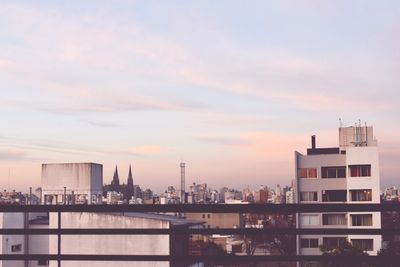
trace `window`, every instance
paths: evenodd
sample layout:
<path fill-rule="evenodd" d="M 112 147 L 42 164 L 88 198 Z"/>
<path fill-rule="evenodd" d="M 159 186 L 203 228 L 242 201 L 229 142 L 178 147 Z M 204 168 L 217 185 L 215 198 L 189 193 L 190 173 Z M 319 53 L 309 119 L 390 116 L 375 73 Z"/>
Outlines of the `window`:
<path fill-rule="evenodd" d="M 316 201 L 318 200 L 317 193 L 318 192 L 301 192 L 300 195 L 300 201 Z"/>
<path fill-rule="evenodd" d="M 22 244 L 18 244 L 16 245 L 12 245 L 11 248 L 12 253 L 13 252 L 17 252 L 22 251 Z"/>
<path fill-rule="evenodd" d="M 346 242 L 346 238 L 344 237 L 324 237 L 323 240 L 323 245 L 329 250 L 331 250 L 339 247 L 341 243 Z"/>
<path fill-rule="evenodd" d="M 349 166 L 350 172 L 351 177 L 367 177 L 371 176 L 371 165 L 351 165 Z"/>
<path fill-rule="evenodd" d="M 373 239 L 351 239 L 353 246 L 357 246 L 363 250 L 366 251 L 373 251 Z"/>
<path fill-rule="evenodd" d="M 346 218 L 345 214 L 323 214 L 323 225 L 346 225 Z"/>
<path fill-rule="evenodd" d="M 319 224 L 319 220 L 318 215 L 300 215 L 300 221 L 301 225 L 317 225 Z"/>
<path fill-rule="evenodd" d="M 347 199 L 346 194 L 347 196 L 347 191 L 345 190 L 323 190 L 322 195 L 322 201 L 325 202 L 345 202 Z"/>
<path fill-rule="evenodd" d="M 322 178 L 346 178 L 346 167 L 344 166 L 341 166 L 337 167 L 323 167 L 321 168 L 322 174 Z"/>
<path fill-rule="evenodd" d="M 298 171 L 299 178 L 317 178 L 317 169 L 315 168 L 300 168 Z"/>
<path fill-rule="evenodd" d="M 205 214 L 202 214 L 202 218 L 204 219 L 205 218 Z"/>
<path fill-rule="evenodd" d="M 207 218 L 209 219 L 210 218 L 210 214 L 207 214 Z"/>
<path fill-rule="evenodd" d="M 372 190 L 370 189 L 362 189 L 360 190 L 350 190 L 351 200 L 354 201 L 372 201 Z"/>
<path fill-rule="evenodd" d="M 352 226 L 372 226 L 372 214 L 358 214 L 354 215 L 350 215 L 351 217 Z"/>
<path fill-rule="evenodd" d="M 46 260 L 38 260 L 38 266 L 48 266 L 48 261 Z"/>
<path fill-rule="evenodd" d="M 300 242 L 301 248 L 318 248 L 318 239 L 314 238 L 316 239 L 312 238 L 314 239 L 301 239 Z"/>

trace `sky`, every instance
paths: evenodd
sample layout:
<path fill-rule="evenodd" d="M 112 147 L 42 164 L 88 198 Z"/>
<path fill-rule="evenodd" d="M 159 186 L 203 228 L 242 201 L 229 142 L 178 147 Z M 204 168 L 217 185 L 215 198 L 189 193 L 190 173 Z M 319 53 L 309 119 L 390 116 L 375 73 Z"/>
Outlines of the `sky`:
<path fill-rule="evenodd" d="M 310 135 L 317 134 L 317 146 L 338 146 L 339 117 L 347 127 L 360 120 L 374 126 L 374 133 L 379 142 L 381 186 L 399 185 L 400 159 L 399 115 L 400 81 L 400 1 L 316 1 L 312 0 L 246 1 L 152 1 L 90 1 L 32 1 L 0 0 L 0 189 L 26 190 L 40 186 L 42 163 L 67 162 L 94 162 L 104 164 L 104 183 L 109 183 L 117 164 L 121 182 L 126 182 L 129 164 L 133 167 L 134 183 L 161 193 L 169 184 L 179 188 L 179 162 L 186 162 L 186 184 L 204 182 L 216 189 L 226 186 L 239 189 L 249 186 L 254 189 L 262 185 L 289 185 L 294 176 L 294 150 L 305 152 L 310 145 Z"/>

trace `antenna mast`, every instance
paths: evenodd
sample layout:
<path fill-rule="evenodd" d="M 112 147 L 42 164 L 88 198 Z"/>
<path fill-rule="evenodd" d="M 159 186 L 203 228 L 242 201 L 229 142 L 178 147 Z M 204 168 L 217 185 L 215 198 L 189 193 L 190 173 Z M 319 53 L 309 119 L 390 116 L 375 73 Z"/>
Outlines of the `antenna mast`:
<path fill-rule="evenodd" d="M 181 203 L 184 204 L 185 202 L 185 163 L 181 162 L 183 163 L 180 163 L 181 175 L 181 194 L 180 199 L 181 197 Z"/>

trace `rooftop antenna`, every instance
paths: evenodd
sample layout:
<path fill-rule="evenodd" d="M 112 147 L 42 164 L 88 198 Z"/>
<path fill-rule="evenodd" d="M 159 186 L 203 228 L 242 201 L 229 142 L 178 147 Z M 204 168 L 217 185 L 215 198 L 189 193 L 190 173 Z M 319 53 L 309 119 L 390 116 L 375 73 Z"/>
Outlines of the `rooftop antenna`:
<path fill-rule="evenodd" d="M 368 135 L 367 122 L 365 122 L 365 145 L 368 146 Z"/>

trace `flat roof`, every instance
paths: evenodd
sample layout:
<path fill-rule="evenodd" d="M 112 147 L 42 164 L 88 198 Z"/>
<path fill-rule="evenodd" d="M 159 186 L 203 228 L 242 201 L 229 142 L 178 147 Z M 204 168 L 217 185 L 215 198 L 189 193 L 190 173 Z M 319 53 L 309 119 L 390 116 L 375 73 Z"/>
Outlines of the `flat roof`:
<path fill-rule="evenodd" d="M 110 213 L 113 215 L 132 217 L 135 217 L 149 219 L 158 220 L 169 221 L 172 226 L 182 226 L 201 225 L 205 223 L 206 222 L 197 220 L 187 219 L 171 215 L 155 213 L 151 213 L 131 212 L 124 212 L 122 213 Z"/>

